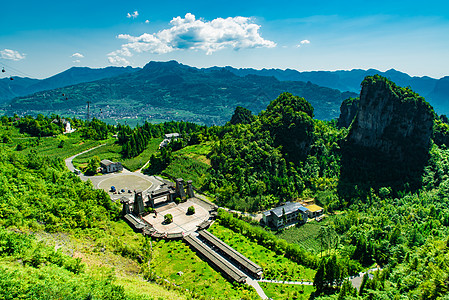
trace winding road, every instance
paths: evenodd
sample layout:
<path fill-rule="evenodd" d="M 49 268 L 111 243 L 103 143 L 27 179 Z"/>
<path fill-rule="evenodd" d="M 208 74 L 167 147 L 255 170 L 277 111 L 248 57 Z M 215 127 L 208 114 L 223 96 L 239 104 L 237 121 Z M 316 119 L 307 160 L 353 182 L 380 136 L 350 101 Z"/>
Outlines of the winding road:
<path fill-rule="evenodd" d="M 137 176 L 145 180 L 150 182 L 150 186 L 143 192 L 150 192 L 160 187 L 164 183 L 155 176 L 149 176 L 141 173 L 140 171 L 142 168 L 134 172 L 130 171 L 124 168 L 120 173 L 113 173 L 105 174 L 98 176 L 87 176 L 82 173 L 78 175 L 81 180 L 86 181 L 90 180 L 92 183 L 94 188 L 101 189 L 100 184 L 104 181 L 111 178 L 118 178 L 128 176 L 132 175 Z M 103 146 L 107 144 L 103 144 L 84 151 L 72 156 L 65 159 L 65 164 L 70 171 L 74 173 L 75 169 L 73 163 L 73 159 L 78 156 L 98 148 Z M 111 197 L 113 201 L 123 196 L 119 194 L 113 194 L 106 190 Z"/>

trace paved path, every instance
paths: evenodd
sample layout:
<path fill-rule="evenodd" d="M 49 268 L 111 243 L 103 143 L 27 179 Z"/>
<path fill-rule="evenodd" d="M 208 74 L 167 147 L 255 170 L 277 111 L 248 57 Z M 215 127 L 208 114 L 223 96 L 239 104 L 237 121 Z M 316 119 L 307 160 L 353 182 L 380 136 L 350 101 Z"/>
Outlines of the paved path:
<path fill-rule="evenodd" d="M 124 168 L 120 173 L 110 173 L 97 176 L 87 176 L 81 173 L 79 176 L 81 180 L 86 181 L 90 180 L 96 189 L 100 189 L 100 184 L 104 181 L 110 178 L 119 178 L 124 175 L 134 175 L 142 178 L 150 182 L 149 187 L 143 192 L 150 192 L 158 188 L 163 183 L 159 179 L 154 176 L 150 176 L 140 173 L 140 170 L 132 172 Z M 103 144 L 84 151 L 65 159 L 65 164 L 70 171 L 74 172 L 75 168 L 73 164 L 73 159 L 78 156 L 103 146 L 107 144 Z M 125 195 L 130 196 L 132 194 L 115 194 L 109 193 L 113 201 Z"/>
<path fill-rule="evenodd" d="M 363 276 L 367 273 L 369 274 L 371 280 L 373 277 L 372 272 L 383 270 L 381 268 L 377 267 L 378 268 L 373 268 L 366 271 L 366 272 L 362 272 L 360 273 L 356 276 L 348 278 L 351 282 L 354 287 L 358 290 L 360 289 L 361 283 L 363 279 Z"/>
<path fill-rule="evenodd" d="M 302 285 L 313 285 L 313 282 L 301 281 L 285 281 L 271 280 L 261 279 L 256 281 L 261 282 L 274 283 L 281 284 L 285 284 Z"/>
<path fill-rule="evenodd" d="M 97 146 L 84 151 L 72 156 L 65 159 L 65 164 L 70 171 L 73 172 L 74 172 L 75 168 L 73 164 L 73 159 L 78 156 L 93 150 L 95 149 L 103 146 L 107 144 L 103 144 L 98 146 Z"/>
<path fill-rule="evenodd" d="M 263 290 L 260 286 L 257 280 L 254 280 L 249 277 L 247 277 L 246 282 L 249 285 L 255 288 L 255 289 L 259 296 L 263 299 L 268 299 L 268 298 Z"/>

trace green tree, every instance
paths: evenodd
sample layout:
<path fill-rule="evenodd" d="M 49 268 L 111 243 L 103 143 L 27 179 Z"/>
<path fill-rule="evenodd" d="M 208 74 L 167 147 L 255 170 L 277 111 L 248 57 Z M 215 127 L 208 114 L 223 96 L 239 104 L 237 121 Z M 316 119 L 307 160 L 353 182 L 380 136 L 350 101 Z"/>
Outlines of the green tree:
<path fill-rule="evenodd" d="M 240 106 L 237 106 L 232 117 L 231 116 L 230 124 L 234 125 L 239 124 L 249 124 L 253 122 L 254 120 L 254 116 L 253 116 L 251 111 L 247 109 Z"/>
<path fill-rule="evenodd" d="M 85 170 L 85 173 L 88 175 L 92 175 L 96 174 L 97 170 L 100 166 L 100 160 L 98 156 L 93 156 L 89 161 L 87 166 Z"/>
<path fill-rule="evenodd" d="M 260 118 L 261 118 L 262 128 L 269 131 L 274 140 L 276 147 L 282 146 L 282 151 L 287 155 L 288 159 L 296 163 L 305 158 L 309 151 L 313 136 L 314 127 L 313 116 L 313 106 L 303 98 L 287 93 L 282 93 L 279 97 L 271 102 L 265 111 L 261 113 Z"/>

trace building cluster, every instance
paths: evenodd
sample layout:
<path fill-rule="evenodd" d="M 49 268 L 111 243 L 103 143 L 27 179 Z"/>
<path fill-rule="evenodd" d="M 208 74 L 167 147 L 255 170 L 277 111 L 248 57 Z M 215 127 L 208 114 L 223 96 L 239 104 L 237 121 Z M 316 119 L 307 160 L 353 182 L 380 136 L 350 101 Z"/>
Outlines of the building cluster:
<path fill-rule="evenodd" d="M 168 134 L 164 134 L 164 140 L 160 143 L 159 148 L 162 148 L 167 146 L 172 140 L 176 140 L 182 137 L 181 134 L 177 133 L 170 133 Z"/>
<path fill-rule="evenodd" d="M 316 218 L 322 215 L 323 211 L 323 208 L 315 204 L 313 200 L 308 200 L 300 203 L 296 202 L 288 202 L 283 205 L 267 211 L 263 212 L 263 221 L 266 225 L 271 227 L 275 229 L 291 224 L 298 222 L 299 223 L 306 223 L 309 218 Z"/>

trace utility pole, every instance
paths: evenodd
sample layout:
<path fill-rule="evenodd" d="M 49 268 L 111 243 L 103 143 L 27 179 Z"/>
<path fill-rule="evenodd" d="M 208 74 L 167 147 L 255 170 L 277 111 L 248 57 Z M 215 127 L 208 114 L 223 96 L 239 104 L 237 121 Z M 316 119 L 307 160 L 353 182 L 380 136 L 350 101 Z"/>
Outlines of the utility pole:
<path fill-rule="evenodd" d="M 91 101 L 87 101 L 87 120 L 86 121 L 88 122 L 90 118 L 90 105 Z"/>

